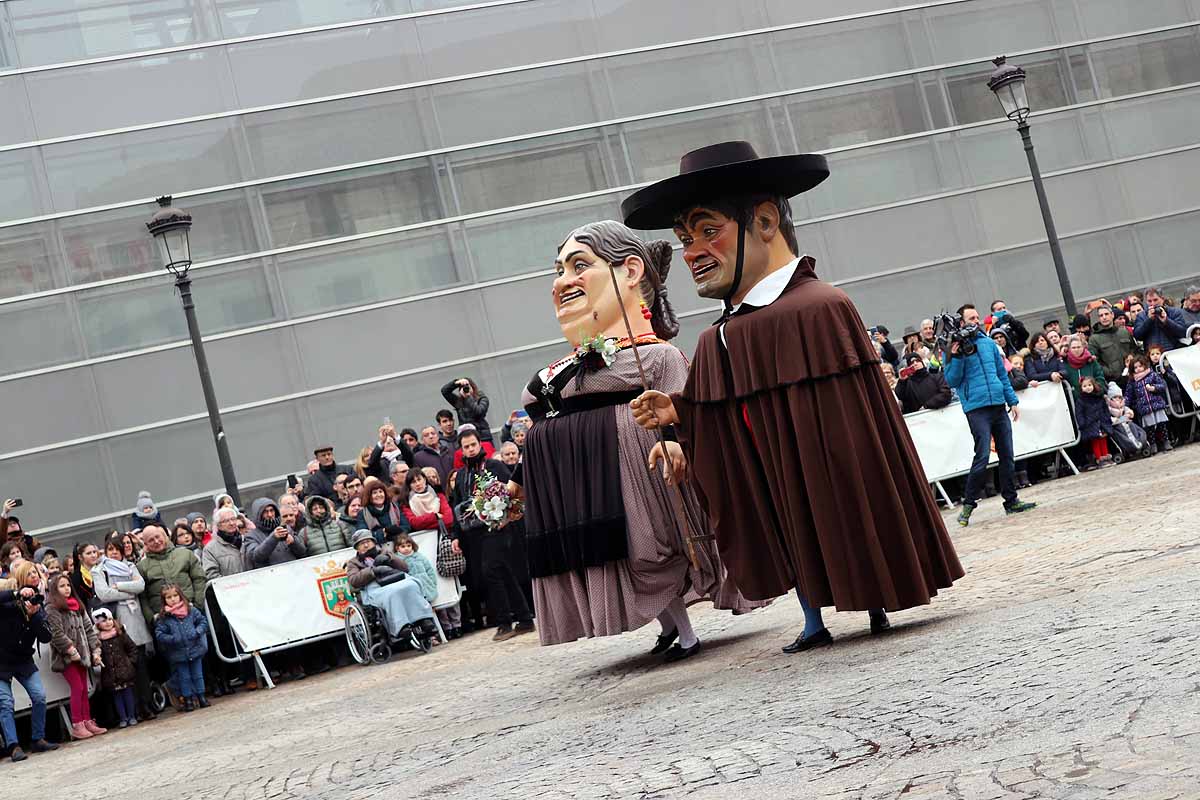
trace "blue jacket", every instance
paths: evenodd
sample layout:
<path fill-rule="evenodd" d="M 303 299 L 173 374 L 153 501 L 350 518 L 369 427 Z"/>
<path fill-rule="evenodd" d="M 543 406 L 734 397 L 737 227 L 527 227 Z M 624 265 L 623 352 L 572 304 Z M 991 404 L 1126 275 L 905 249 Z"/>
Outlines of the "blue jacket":
<path fill-rule="evenodd" d="M 1165 322 L 1155 317 L 1152 321 L 1147 311 L 1143 311 L 1135 320 L 1133 332 L 1135 337 L 1143 343 L 1144 348 L 1148 350 L 1151 345 L 1159 344 L 1165 352 L 1182 346 L 1181 341 L 1186 335 L 1187 325 L 1181 309 L 1173 307 L 1165 307 L 1167 312 L 1167 318 Z"/>
<path fill-rule="evenodd" d="M 408 567 L 409 575 L 418 581 L 425 599 L 432 604 L 438 597 L 438 585 L 437 574 L 431 561 L 419 552 L 406 556 L 397 554 L 396 557 L 404 560 Z"/>
<path fill-rule="evenodd" d="M 956 389 L 964 413 L 984 407 L 998 405 L 1017 406 L 1019 401 L 1010 381 L 999 346 L 980 330 L 975 339 L 977 351 L 969 356 L 956 355 L 946 363 L 943 374 L 948 385 Z"/>
<path fill-rule="evenodd" d="M 1127 407 L 1133 409 L 1139 418 L 1167 408 L 1169 401 L 1167 384 L 1162 377 L 1152 369 L 1142 380 L 1138 380 L 1131 375 L 1128 380 L 1124 393 Z M 1152 385 L 1154 390 L 1149 390 Z"/>
<path fill-rule="evenodd" d="M 1112 432 L 1112 425 L 1111 418 L 1105 397 L 1101 394 L 1095 393 L 1077 393 L 1076 398 L 1075 412 L 1081 440 L 1086 441 L 1102 437 Z"/>
<path fill-rule="evenodd" d="M 1031 354 L 1025 360 L 1025 373 L 1028 379 L 1032 381 L 1046 382 L 1052 380 L 1052 373 L 1058 373 L 1065 378 L 1065 366 L 1060 356 L 1054 355 L 1049 359 L 1043 361 L 1035 354 Z"/>
<path fill-rule="evenodd" d="M 206 618 L 193 605 L 187 617 L 180 619 L 170 614 L 160 615 L 155 624 L 155 644 L 171 664 L 183 663 L 203 657 L 208 649 L 207 637 L 208 627 Z"/>

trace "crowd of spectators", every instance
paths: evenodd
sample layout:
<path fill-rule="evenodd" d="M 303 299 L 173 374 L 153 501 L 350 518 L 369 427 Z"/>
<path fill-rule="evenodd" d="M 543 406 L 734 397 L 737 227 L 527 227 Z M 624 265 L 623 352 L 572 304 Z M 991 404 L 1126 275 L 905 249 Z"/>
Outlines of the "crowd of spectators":
<path fill-rule="evenodd" d="M 503 482 L 520 461 L 531 421 L 523 411 L 513 411 L 495 436 L 488 421 L 489 399 L 469 377 L 448 381 L 441 391 L 448 404 L 426 427 L 397 429 L 388 419 L 351 461 L 339 462 L 331 445 L 316 446 L 313 460 L 275 497 L 260 497 L 241 510 L 228 494 L 216 494 L 211 515 L 196 513 L 166 523 L 149 491 L 138 494 L 126 533 L 115 531 L 102 543 L 81 542 L 67 552 L 43 545 L 22 528 L 15 501 L 6 501 L 0 516 L 0 734 L 13 762 L 26 759 L 14 721 L 12 681 L 19 681 L 33 700 L 27 749 L 40 753 L 57 747 L 47 740 L 45 694 L 33 656 L 37 647 L 50 647 L 53 667 L 70 685 L 71 738 L 83 740 L 155 719 L 154 685 L 167 686 L 176 708 L 185 713 L 209 707 L 208 698 L 257 687 L 258 678 L 246 660 L 234 667 L 212 656 L 206 598 L 216 640 L 232 649 L 235 640 L 207 585 L 218 578 L 351 548 L 356 552 L 348 564 L 356 591 L 393 581 L 402 572 L 415 588 L 407 602 L 430 603 L 448 640 L 491 627 L 498 642 L 533 630 L 532 595 L 520 522 L 490 532 L 467 511 L 476 480 L 485 470 Z M 1096 300 L 1066 325 L 1055 317 L 1035 326 L 1013 316 L 1002 299 L 992 302 L 985 317 L 969 303 L 958 312 L 978 325 L 998 348 L 1014 393 L 1047 381 L 1071 386 L 1085 469 L 1113 464 L 1110 444 L 1130 453 L 1168 451 L 1184 434 L 1166 410 L 1191 408 L 1163 354 L 1200 340 L 1200 287 L 1192 286 L 1178 307 L 1157 288 L 1115 300 Z M 947 360 L 931 319 L 905 329 L 897 346 L 884 327 L 871 328 L 883 371 L 904 414 L 945 407 L 959 399 L 943 372 Z M 338 647 L 325 643 L 284 651 L 267 660 L 272 674 L 296 680 L 344 661 Z M 1017 463 L 1018 487 L 1058 475 L 1054 468 L 1036 472 L 1037 459 Z M 443 560 L 464 560 L 462 569 L 446 571 Z"/>

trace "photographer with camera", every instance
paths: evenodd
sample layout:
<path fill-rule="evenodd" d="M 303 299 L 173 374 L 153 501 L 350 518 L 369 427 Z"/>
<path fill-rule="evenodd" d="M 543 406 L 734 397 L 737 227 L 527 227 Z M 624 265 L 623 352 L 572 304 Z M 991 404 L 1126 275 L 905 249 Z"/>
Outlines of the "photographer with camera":
<path fill-rule="evenodd" d="M 894 387 L 894 391 L 901 404 L 902 413 L 907 414 L 924 409 L 938 409 L 948 406 L 952 399 L 951 391 L 942 374 L 930 372 L 918 353 L 909 353 L 904 356 L 905 366 L 899 371 L 899 379 Z"/>
<path fill-rule="evenodd" d="M 978 309 L 967 303 L 958 310 L 958 319 L 946 320 L 947 358 L 944 375 L 947 384 L 956 389 L 974 440 L 974 457 L 966 485 L 962 509 L 957 519 L 960 526 L 967 526 L 978 501 L 986 474 L 993 439 L 999 462 L 1001 489 L 1006 514 L 1019 513 L 1032 509 L 1036 504 L 1019 501 L 1014 481 L 1015 466 L 1010 413 L 1013 421 L 1019 418 L 1018 405 L 1019 401 L 1011 384 L 999 346 L 982 331 Z"/>
<path fill-rule="evenodd" d="M 1187 327 L 1182 311 L 1177 308 L 1166 306 L 1162 290 L 1156 287 L 1147 288 L 1144 296 L 1146 308 L 1136 318 L 1133 331 L 1134 337 L 1139 340 L 1147 351 L 1154 344 L 1160 345 L 1164 351 L 1169 351 L 1181 346 L 1180 340 L 1185 336 Z"/>
<path fill-rule="evenodd" d="M 14 698 L 11 683 L 15 678 L 26 691 L 31 701 L 32 752 L 38 753 L 56 750 L 59 746 L 45 740 L 46 697 L 39 671 L 33 659 L 35 643 L 49 644 L 51 640 L 51 631 L 45 611 L 40 572 L 32 562 L 24 561 L 13 567 L 12 574 L 16 588 L 11 591 L 0 591 L 0 728 L 6 753 L 15 763 L 28 758 L 19 744 L 14 715 Z"/>
<path fill-rule="evenodd" d="M 489 409 L 490 402 L 473 381 L 467 378 L 460 378 L 448 382 L 441 390 L 441 394 L 454 408 L 457 413 L 460 426 L 470 424 L 475 426 L 481 442 L 492 444 L 493 438 L 490 426 L 485 417 Z"/>

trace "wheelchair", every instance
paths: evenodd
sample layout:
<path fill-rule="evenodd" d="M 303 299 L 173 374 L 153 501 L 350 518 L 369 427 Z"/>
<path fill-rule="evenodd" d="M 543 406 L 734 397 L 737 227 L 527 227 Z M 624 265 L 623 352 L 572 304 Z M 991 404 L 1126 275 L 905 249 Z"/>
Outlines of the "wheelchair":
<path fill-rule="evenodd" d="M 360 596 L 350 603 L 345 616 L 345 630 L 348 648 L 352 658 L 361 665 L 381 664 L 390 659 L 395 650 L 413 649 L 427 655 L 432 649 L 434 638 L 440 635 L 436 615 L 425 626 L 421 623 L 404 625 L 397 637 L 393 638 L 389 634 L 385 612 L 381 608 L 362 602 Z"/>

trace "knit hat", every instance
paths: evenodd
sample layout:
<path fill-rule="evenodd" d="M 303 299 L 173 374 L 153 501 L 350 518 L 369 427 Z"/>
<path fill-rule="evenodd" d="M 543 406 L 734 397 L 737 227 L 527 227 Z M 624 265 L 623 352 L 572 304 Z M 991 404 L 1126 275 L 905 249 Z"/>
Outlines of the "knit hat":
<path fill-rule="evenodd" d="M 1091 325 L 1090 320 L 1085 314 L 1076 314 L 1072 321 L 1071 327 L 1073 331 L 1078 331 L 1085 328 L 1090 328 Z"/>
<path fill-rule="evenodd" d="M 52 547 L 46 546 L 42 546 L 35 551 L 33 557 L 33 562 L 40 564 L 42 563 L 47 555 L 54 555 L 57 559 L 58 555 L 57 552 Z"/>
<path fill-rule="evenodd" d="M 1114 381 L 1109 381 L 1106 396 L 1109 398 L 1122 397 L 1123 394 L 1118 384 Z"/>
<path fill-rule="evenodd" d="M 158 511 L 149 491 L 140 491 L 135 505 L 135 509 L 134 513 L 141 519 L 148 520 L 155 519 L 158 515 Z"/>
<path fill-rule="evenodd" d="M 100 607 L 92 611 L 91 615 L 93 622 L 99 622 L 103 620 L 113 620 L 113 614 L 108 608 Z"/>
<path fill-rule="evenodd" d="M 468 423 L 464 423 L 457 428 L 457 434 L 461 436 L 464 433 L 469 431 L 472 432 L 478 432 L 477 428 L 474 424 Z"/>
<path fill-rule="evenodd" d="M 186 520 L 189 527 L 198 519 L 202 520 L 206 519 L 203 514 L 197 512 L 193 512 L 186 515 Z"/>
<path fill-rule="evenodd" d="M 921 355 L 915 352 L 910 352 L 904 355 L 904 361 L 906 365 L 910 365 L 915 362 L 922 362 L 923 364 L 923 359 Z"/>
<path fill-rule="evenodd" d="M 990 331 L 989 336 L 994 339 L 998 334 L 1004 336 L 1006 341 L 1011 344 L 1012 340 L 1011 329 L 1008 325 L 1002 324 L 996 326 Z"/>
<path fill-rule="evenodd" d="M 374 541 L 374 536 L 369 530 L 363 529 L 359 529 L 354 534 L 351 541 L 351 546 L 356 548 L 359 543 L 369 540 Z"/>
<path fill-rule="evenodd" d="M 1195 332 L 1200 329 L 1200 323 L 1194 323 L 1187 328 L 1183 339 L 1181 340 L 1183 344 L 1188 345 L 1192 344 L 1192 338 Z"/>

